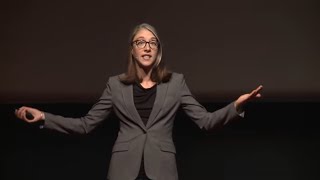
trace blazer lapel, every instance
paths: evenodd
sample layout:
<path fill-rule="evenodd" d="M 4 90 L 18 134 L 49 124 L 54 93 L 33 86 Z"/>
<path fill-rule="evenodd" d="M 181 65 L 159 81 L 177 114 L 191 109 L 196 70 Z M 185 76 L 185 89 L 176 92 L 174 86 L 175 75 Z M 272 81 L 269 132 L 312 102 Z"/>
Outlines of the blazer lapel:
<path fill-rule="evenodd" d="M 124 87 L 122 89 L 123 100 L 126 106 L 127 110 L 135 122 L 137 122 L 145 131 L 146 129 L 146 127 L 143 122 L 134 104 L 133 95 L 133 90 L 132 85 L 124 85 Z"/>
<path fill-rule="evenodd" d="M 157 85 L 157 90 L 155 102 L 150 115 L 147 123 L 146 126 L 148 129 L 152 124 L 152 123 L 155 119 L 157 115 L 160 111 L 162 107 L 165 100 L 167 91 L 168 85 L 167 83 L 159 83 L 161 84 Z"/>

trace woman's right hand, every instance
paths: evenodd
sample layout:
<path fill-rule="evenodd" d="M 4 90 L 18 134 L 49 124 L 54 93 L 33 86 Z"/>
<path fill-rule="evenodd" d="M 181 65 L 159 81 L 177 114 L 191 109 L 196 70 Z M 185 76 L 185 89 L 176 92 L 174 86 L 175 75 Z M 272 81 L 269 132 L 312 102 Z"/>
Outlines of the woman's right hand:
<path fill-rule="evenodd" d="M 18 118 L 25 121 L 29 123 L 38 122 L 36 121 L 44 120 L 44 113 L 40 111 L 39 110 L 34 108 L 28 107 L 27 107 L 24 106 L 20 108 L 15 110 L 15 114 L 17 117 Z M 28 119 L 27 117 L 27 113 L 30 113 L 33 117 L 32 119 Z"/>

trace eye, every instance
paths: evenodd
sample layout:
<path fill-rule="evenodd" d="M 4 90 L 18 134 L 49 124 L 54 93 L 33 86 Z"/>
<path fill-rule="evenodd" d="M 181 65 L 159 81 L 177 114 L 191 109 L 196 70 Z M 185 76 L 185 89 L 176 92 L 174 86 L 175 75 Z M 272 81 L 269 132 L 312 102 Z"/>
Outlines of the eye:
<path fill-rule="evenodd" d="M 138 40 L 137 42 L 136 40 L 136 45 L 138 46 L 142 46 L 147 42 L 143 40 Z"/>
<path fill-rule="evenodd" d="M 154 46 L 158 46 L 158 45 L 157 41 L 152 41 L 151 40 L 150 45 Z"/>

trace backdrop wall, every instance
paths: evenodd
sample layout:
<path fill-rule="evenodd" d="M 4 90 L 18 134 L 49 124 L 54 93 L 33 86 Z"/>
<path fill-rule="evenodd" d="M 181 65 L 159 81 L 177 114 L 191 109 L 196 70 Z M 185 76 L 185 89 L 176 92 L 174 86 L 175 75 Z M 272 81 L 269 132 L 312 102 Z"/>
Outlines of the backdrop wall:
<path fill-rule="evenodd" d="M 126 64 L 129 34 L 134 26 L 143 22 L 149 23 L 157 28 L 164 45 L 164 59 L 172 70 L 185 74 L 189 87 L 199 100 L 208 102 L 232 100 L 242 93 L 247 92 L 261 84 L 264 85 L 264 100 L 281 101 L 320 101 L 320 61 L 319 30 L 319 13 L 316 0 L 301 1 L 297 0 L 247 0 L 239 1 L 235 0 L 219 1 L 202 0 L 189 2 L 164 0 L 151 2 L 146 0 L 125 2 L 112 0 L 80 1 L 64 1 L 60 0 L 50 1 L 13 1 L 7 2 L 1 6 L 2 38 L 0 42 L 1 47 L 0 78 L 0 103 L 61 102 L 94 102 L 100 95 L 103 90 L 108 77 L 124 72 Z"/>

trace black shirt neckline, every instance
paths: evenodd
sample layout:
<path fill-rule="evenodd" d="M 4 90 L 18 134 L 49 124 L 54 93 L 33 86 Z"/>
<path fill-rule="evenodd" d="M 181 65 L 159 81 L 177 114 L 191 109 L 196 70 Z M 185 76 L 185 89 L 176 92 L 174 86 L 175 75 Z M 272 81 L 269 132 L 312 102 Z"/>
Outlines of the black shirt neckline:
<path fill-rule="evenodd" d="M 152 87 L 148 88 L 144 88 L 139 82 L 136 82 L 135 84 L 142 89 L 147 91 L 152 89 L 156 87 L 157 85 L 158 84 L 154 84 Z"/>

